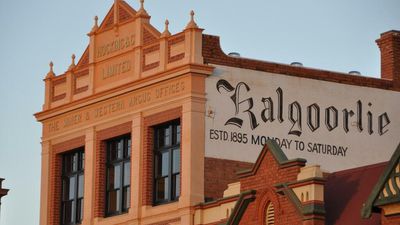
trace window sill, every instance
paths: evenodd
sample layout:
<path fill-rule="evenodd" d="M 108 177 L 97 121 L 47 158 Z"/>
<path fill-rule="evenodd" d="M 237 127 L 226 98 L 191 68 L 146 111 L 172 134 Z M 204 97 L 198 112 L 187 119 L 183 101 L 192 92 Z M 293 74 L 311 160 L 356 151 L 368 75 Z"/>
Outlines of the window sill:
<path fill-rule="evenodd" d="M 128 221 L 132 219 L 132 216 L 129 208 L 128 212 L 126 212 L 119 214 L 109 215 L 105 217 L 100 217 L 94 218 L 95 223 L 99 225 L 103 225 L 116 224 L 123 223 Z"/>
<path fill-rule="evenodd" d="M 152 205 L 142 206 L 142 211 L 143 215 L 149 216 L 156 215 L 162 213 L 171 212 L 179 209 L 179 201 L 172 201 L 174 202 L 169 202 L 164 204 L 158 205 Z"/>
<path fill-rule="evenodd" d="M 177 200 L 163 202 L 155 203 L 154 202 L 152 206 L 155 207 L 165 205 L 174 203 L 179 202 L 179 199 L 175 199 Z"/>

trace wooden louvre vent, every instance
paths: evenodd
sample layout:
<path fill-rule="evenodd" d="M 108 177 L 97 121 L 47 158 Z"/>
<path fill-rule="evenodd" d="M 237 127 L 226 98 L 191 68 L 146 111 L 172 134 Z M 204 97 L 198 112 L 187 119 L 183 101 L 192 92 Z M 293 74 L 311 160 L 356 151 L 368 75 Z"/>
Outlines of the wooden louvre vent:
<path fill-rule="evenodd" d="M 265 224 L 268 225 L 274 225 L 274 207 L 272 202 L 270 202 L 267 207 L 266 211 L 265 220 Z"/>

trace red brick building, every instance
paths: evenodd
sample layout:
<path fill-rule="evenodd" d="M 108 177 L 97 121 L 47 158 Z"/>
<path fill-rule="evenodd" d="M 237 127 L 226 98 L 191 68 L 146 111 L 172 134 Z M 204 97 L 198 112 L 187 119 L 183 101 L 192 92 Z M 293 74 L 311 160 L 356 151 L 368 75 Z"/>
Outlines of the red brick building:
<path fill-rule="evenodd" d="M 151 25 L 149 15 L 142 0 L 140 9 L 134 10 L 123 0 L 116 0 L 100 24 L 97 17 L 90 32 L 88 46 L 78 61 L 72 56 L 71 64 L 65 73 L 56 75 L 50 62 L 50 71 L 45 77 L 45 98 L 42 111 L 34 115 L 43 124 L 40 225 L 69 224 L 99 225 L 120 224 L 144 224 L 148 225 L 175 224 L 291 224 L 397 224 L 400 216 L 399 179 L 400 170 L 398 141 L 400 104 L 396 104 L 400 96 L 400 31 L 390 31 L 383 33 L 377 42 L 381 51 L 382 69 L 381 79 L 304 67 L 298 63 L 288 65 L 243 58 L 235 54 L 225 55 L 220 46 L 219 37 L 205 34 L 195 21 L 193 11 L 186 26 L 180 33 L 170 34 L 166 20 L 164 31 L 159 31 Z"/>

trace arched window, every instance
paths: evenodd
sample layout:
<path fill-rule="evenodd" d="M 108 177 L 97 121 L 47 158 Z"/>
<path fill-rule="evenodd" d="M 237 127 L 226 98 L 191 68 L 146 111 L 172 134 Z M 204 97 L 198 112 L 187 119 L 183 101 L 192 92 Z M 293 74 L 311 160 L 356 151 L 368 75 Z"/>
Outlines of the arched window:
<path fill-rule="evenodd" d="M 266 208 L 265 219 L 265 224 L 268 225 L 274 225 L 275 218 L 274 207 L 273 203 L 271 202 L 269 202 Z"/>

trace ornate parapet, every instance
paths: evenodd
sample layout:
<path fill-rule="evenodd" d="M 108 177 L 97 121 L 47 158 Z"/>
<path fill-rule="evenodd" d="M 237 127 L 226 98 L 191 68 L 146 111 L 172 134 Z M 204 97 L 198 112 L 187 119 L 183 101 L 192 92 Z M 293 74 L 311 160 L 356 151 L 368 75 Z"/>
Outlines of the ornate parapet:
<path fill-rule="evenodd" d="M 165 30 L 161 33 L 149 23 L 150 19 L 141 1 L 141 8 L 137 11 L 132 8 L 124 1 L 116 0 L 101 24 L 98 26 L 98 17 L 95 18 L 93 27 L 89 33 L 89 44 L 75 66 L 75 58 L 73 54 L 71 64 L 65 73 L 57 75 L 53 72 L 53 62 L 50 66 L 50 70 L 45 79 L 45 102 L 43 106 L 44 111 L 117 87 L 130 83 L 139 81 L 158 74 L 189 64 L 203 64 L 202 51 L 202 31 L 194 21 L 194 15 L 192 11 L 190 21 L 183 31 L 172 35 L 167 28 L 170 22 L 166 21 Z"/>

